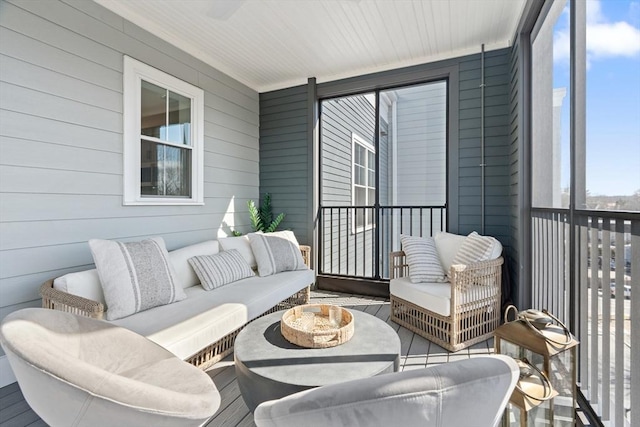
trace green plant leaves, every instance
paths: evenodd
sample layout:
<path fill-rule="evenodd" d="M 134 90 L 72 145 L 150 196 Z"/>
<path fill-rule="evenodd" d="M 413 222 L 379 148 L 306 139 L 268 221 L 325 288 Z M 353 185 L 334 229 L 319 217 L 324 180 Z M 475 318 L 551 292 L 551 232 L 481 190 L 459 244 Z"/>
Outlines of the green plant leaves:
<path fill-rule="evenodd" d="M 252 228 L 255 232 L 260 231 L 267 233 L 270 233 L 275 231 L 286 215 L 281 212 L 274 220 L 272 210 L 270 193 L 265 193 L 260 208 L 258 208 L 253 200 L 249 200 L 247 203 L 249 211 L 249 215 Z"/>

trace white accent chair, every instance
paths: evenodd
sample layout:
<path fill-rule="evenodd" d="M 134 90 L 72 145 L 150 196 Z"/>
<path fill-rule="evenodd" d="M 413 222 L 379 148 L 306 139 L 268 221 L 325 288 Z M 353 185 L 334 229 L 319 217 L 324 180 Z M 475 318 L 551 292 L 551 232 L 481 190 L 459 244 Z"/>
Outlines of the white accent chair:
<path fill-rule="evenodd" d="M 474 358 L 421 369 L 388 374 L 321 387 L 301 392 L 276 400 L 262 403 L 255 409 L 254 418 L 257 427 L 321 427 L 334 426 L 364 427 L 415 426 L 448 427 L 489 427 L 498 425 L 519 376 L 519 370 L 514 360 L 507 356 L 495 355 Z"/>
<path fill-rule="evenodd" d="M 16 311 L 5 318 L 0 327 L 0 340 L 27 403 L 50 426 L 198 426 L 204 424 L 217 410 L 220 404 L 220 396 L 210 377 L 199 369 L 183 361 L 153 342 L 131 331 L 102 321 L 55 310 L 33 308 Z"/>
<path fill-rule="evenodd" d="M 494 238 L 488 260 L 465 265 L 452 263 L 467 237 L 450 233 L 442 232 L 434 236 L 435 244 L 442 268 L 449 276 L 449 283 L 413 283 L 409 278 L 410 269 L 403 251 L 391 252 L 390 257 L 390 292 L 391 320 L 450 351 L 455 352 L 492 337 L 495 329 L 500 324 L 501 308 L 502 265 L 504 261 L 502 255 L 502 245 Z"/>

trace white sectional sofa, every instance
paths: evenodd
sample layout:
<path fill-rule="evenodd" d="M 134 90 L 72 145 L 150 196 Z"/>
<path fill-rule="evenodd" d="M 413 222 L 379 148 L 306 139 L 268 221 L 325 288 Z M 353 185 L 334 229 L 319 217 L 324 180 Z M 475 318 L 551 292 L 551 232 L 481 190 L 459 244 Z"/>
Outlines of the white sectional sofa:
<path fill-rule="evenodd" d="M 169 252 L 169 258 L 174 268 L 177 279 L 188 297 L 177 302 L 152 308 L 109 322 L 141 334 L 165 348 L 180 358 L 204 369 L 232 352 L 234 338 L 244 325 L 263 314 L 307 303 L 309 299 L 309 287 L 316 280 L 312 269 L 279 272 L 273 275 L 248 277 L 209 291 L 204 289 L 188 260 L 194 256 L 215 254 L 220 250 L 218 241 L 212 240 L 188 246 Z M 43 301 L 43 307 L 65 311 L 100 319 L 105 319 L 106 305 L 97 269 L 93 269 L 69 274 L 44 283 L 40 291 Z M 299 246 L 305 263 L 309 267 L 310 251 L 309 246 Z"/>

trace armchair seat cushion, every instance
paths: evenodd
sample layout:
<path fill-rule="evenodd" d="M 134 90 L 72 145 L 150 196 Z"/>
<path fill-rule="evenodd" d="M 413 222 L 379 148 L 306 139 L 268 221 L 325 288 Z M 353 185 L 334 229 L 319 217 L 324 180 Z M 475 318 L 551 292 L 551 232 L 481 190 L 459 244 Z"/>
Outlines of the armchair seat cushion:
<path fill-rule="evenodd" d="M 450 311 L 451 284 L 447 283 L 412 283 L 408 277 L 401 277 L 390 280 L 390 293 L 393 295 L 434 312 L 444 316 L 450 316 Z"/>
<path fill-rule="evenodd" d="M 390 293 L 399 298 L 436 313 L 442 316 L 450 316 L 451 304 L 451 283 L 412 283 L 408 277 L 401 277 L 390 280 Z M 499 291 L 495 288 L 490 288 L 480 285 L 473 285 L 468 287 L 466 292 L 461 292 L 459 296 L 459 304 L 467 304 L 472 302 L 477 298 L 479 294 L 486 298 L 487 296 L 494 295 Z"/>

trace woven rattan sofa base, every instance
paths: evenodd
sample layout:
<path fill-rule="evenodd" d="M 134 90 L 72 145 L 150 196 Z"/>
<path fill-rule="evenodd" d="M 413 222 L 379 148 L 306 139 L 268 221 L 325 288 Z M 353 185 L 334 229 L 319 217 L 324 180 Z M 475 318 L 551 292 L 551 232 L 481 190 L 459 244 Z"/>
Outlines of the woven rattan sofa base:
<path fill-rule="evenodd" d="M 500 324 L 501 284 L 501 268 L 504 259 L 500 256 L 498 259 L 480 262 L 466 266 L 456 265 L 451 267 L 450 273 L 451 289 L 451 297 L 450 316 L 445 316 L 405 300 L 391 293 L 390 297 L 391 313 L 391 320 L 450 351 L 455 352 L 492 337 L 495 329 Z M 408 266 L 405 261 L 405 252 L 400 251 L 391 253 L 391 279 L 408 276 Z"/>
<path fill-rule="evenodd" d="M 40 293 L 42 297 L 42 307 L 68 312 L 83 316 L 102 319 L 104 312 L 104 307 L 101 303 L 56 290 L 53 286 L 53 280 L 49 280 L 40 287 Z M 245 327 L 241 327 L 184 360 L 204 370 L 221 360 L 233 352 L 233 344 L 238 333 Z M 310 297 L 310 286 L 307 286 L 268 310 L 259 317 L 278 311 L 309 303 Z"/>

